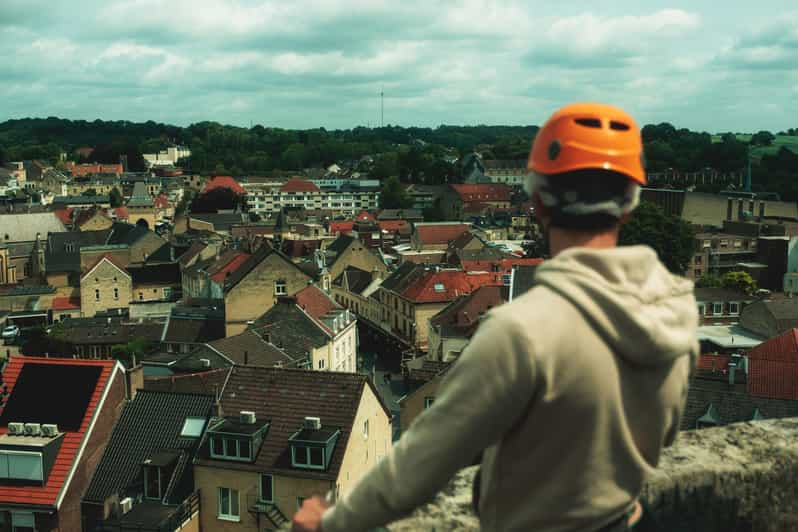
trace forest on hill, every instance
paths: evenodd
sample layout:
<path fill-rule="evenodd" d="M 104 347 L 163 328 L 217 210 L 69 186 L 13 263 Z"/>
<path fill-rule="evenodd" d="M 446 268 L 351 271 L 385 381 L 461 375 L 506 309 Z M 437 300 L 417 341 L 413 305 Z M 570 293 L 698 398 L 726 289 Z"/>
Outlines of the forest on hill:
<path fill-rule="evenodd" d="M 473 150 L 481 151 L 486 159 L 525 159 L 538 128 L 534 126 L 460 126 L 444 125 L 434 128 L 388 126 L 377 128 L 287 130 L 256 125 L 250 128 L 225 125 L 214 122 L 200 122 L 184 127 L 154 122 L 70 120 L 51 117 L 43 119 L 26 118 L 0 122 L 0 162 L 31 159 L 56 160 L 62 151 L 79 160 L 73 150 L 85 146 L 94 147 L 90 162 L 119 162 L 119 155 L 126 154 L 131 171 L 143 169 L 142 153 L 149 153 L 173 144 L 188 145 L 193 155 L 181 163 L 191 172 L 240 175 L 253 174 L 262 175 L 281 170 L 292 171 L 344 161 L 359 161 L 369 155 L 373 161 L 367 168 L 374 177 L 383 178 L 394 175 L 407 182 L 441 183 L 457 179 L 458 174 L 454 159 Z M 652 172 L 672 171 L 692 172 L 710 168 L 723 172 L 744 171 L 751 153 L 754 189 L 779 193 L 783 199 L 798 200 L 798 128 L 775 134 L 765 131 L 747 135 L 737 133 L 713 134 L 678 128 L 669 123 L 646 125 L 642 130 L 647 168 Z"/>

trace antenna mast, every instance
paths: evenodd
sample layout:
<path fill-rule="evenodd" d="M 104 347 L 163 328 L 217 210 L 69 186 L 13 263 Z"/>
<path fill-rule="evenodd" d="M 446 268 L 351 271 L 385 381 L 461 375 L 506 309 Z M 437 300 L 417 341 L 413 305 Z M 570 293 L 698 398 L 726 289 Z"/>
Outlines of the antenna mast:
<path fill-rule="evenodd" d="M 381 89 L 380 97 L 381 99 L 381 116 L 380 127 L 383 128 L 384 126 L 384 90 Z"/>

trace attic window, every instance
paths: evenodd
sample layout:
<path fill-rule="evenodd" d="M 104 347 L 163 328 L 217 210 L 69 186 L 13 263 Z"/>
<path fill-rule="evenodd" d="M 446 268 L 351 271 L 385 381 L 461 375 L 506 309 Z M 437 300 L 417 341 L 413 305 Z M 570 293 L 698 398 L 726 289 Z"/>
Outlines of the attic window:
<path fill-rule="evenodd" d="M 443 292 L 445 291 L 445 287 L 443 283 L 435 283 L 434 286 L 434 291 L 437 292 Z"/>
<path fill-rule="evenodd" d="M 193 438 L 197 438 L 201 436 L 205 423 L 205 419 L 200 417 L 187 417 L 184 422 L 180 435 L 182 437 Z"/>

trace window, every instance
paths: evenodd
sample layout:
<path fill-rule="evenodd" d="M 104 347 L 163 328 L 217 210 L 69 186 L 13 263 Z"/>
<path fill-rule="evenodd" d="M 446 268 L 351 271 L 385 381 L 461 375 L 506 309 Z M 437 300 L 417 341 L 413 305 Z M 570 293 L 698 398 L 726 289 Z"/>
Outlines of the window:
<path fill-rule="evenodd" d="M 698 278 L 702 276 L 702 269 L 695 269 L 694 274 L 695 277 Z"/>
<path fill-rule="evenodd" d="M 196 438 L 200 437 L 205 424 L 205 418 L 197 417 L 187 417 L 184 422 L 180 435 L 181 437 Z"/>
<path fill-rule="evenodd" d="M 703 240 L 702 247 L 706 248 L 711 247 L 711 241 L 709 240 Z"/>
<path fill-rule="evenodd" d="M 239 521 L 240 519 L 239 506 L 239 497 L 238 490 L 224 487 L 218 487 L 218 518 L 224 520 Z"/>
<path fill-rule="evenodd" d="M 431 407 L 433 405 L 434 401 L 434 397 L 430 396 L 428 396 L 424 398 L 424 408 L 427 409 Z"/>
<path fill-rule="evenodd" d="M 723 303 L 713 303 L 712 306 L 713 311 L 713 315 L 722 315 L 723 313 Z"/>
<path fill-rule="evenodd" d="M 733 244 L 735 248 L 743 247 L 742 246 L 742 242 L 739 240 L 734 240 L 734 244 Z"/>
<path fill-rule="evenodd" d="M 143 300 L 143 292 L 139 292 L 139 300 Z"/>
<path fill-rule="evenodd" d="M 161 498 L 161 489 L 160 468 L 153 466 L 144 466 L 144 498 L 160 500 Z"/>
<path fill-rule="evenodd" d="M 320 369 L 324 369 L 324 359 L 320 359 L 318 362 L 318 368 Z"/>
<path fill-rule="evenodd" d="M 292 466 L 307 469 L 325 469 L 325 453 L 323 447 L 309 447 L 297 445 L 292 445 Z"/>
<path fill-rule="evenodd" d="M 35 515 L 31 512 L 11 512 L 11 524 L 13 532 L 35 532 Z"/>
<path fill-rule="evenodd" d="M 502 277 L 502 282 L 504 286 L 509 286 L 511 283 L 511 275 L 507 274 L 503 274 Z"/>
<path fill-rule="evenodd" d="M 41 453 L 21 451 L 13 451 L 9 450 L 0 452 L 0 478 L 34 481 L 43 481 L 43 474 L 42 458 Z"/>
<path fill-rule="evenodd" d="M 114 301 L 119 299 L 119 293 L 118 288 L 114 287 L 113 290 Z"/>
<path fill-rule="evenodd" d="M 99 301 L 100 299 L 100 291 L 99 289 L 95 289 L 95 301 Z"/>
<path fill-rule="evenodd" d="M 274 291 L 275 295 L 280 296 L 288 295 L 287 294 L 286 281 L 284 280 L 276 280 L 275 283 Z"/>
<path fill-rule="evenodd" d="M 363 434 L 364 438 L 368 438 L 369 432 L 369 421 L 370 420 L 366 419 L 363 424 Z"/>
<path fill-rule="evenodd" d="M 268 474 L 262 474 L 260 478 L 260 499 L 262 502 L 273 503 L 274 501 L 274 497 L 273 488 L 274 488 L 272 475 Z"/>
<path fill-rule="evenodd" d="M 170 298 L 172 293 L 172 289 L 169 287 L 164 287 L 163 290 L 163 295 L 164 299 L 168 299 Z"/>
<path fill-rule="evenodd" d="M 238 439 L 231 437 L 224 437 L 220 435 L 214 435 L 211 439 L 211 457 L 232 460 L 251 461 L 251 441 L 247 439 Z"/>
<path fill-rule="evenodd" d="M 694 258 L 694 264 L 697 265 L 701 265 L 702 263 L 703 256 L 701 255 L 695 255 Z"/>
<path fill-rule="evenodd" d="M 705 315 L 705 307 L 703 304 L 699 304 L 698 307 L 698 315 L 701 317 Z"/>
<path fill-rule="evenodd" d="M 441 292 L 445 291 L 445 287 L 443 283 L 435 283 L 434 286 L 434 291 L 437 292 Z"/>
<path fill-rule="evenodd" d="M 729 313 L 734 315 L 739 314 L 739 303 L 735 302 L 731 302 L 730 304 L 729 302 Z"/>

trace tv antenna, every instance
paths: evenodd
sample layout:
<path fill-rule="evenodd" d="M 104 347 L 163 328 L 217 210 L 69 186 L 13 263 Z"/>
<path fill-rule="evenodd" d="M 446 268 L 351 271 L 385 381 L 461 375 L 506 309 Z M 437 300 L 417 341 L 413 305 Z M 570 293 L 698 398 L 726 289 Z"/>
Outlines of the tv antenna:
<path fill-rule="evenodd" d="M 383 128 L 384 126 L 384 91 L 382 88 L 381 91 L 380 95 L 381 101 L 381 114 L 380 127 Z"/>

